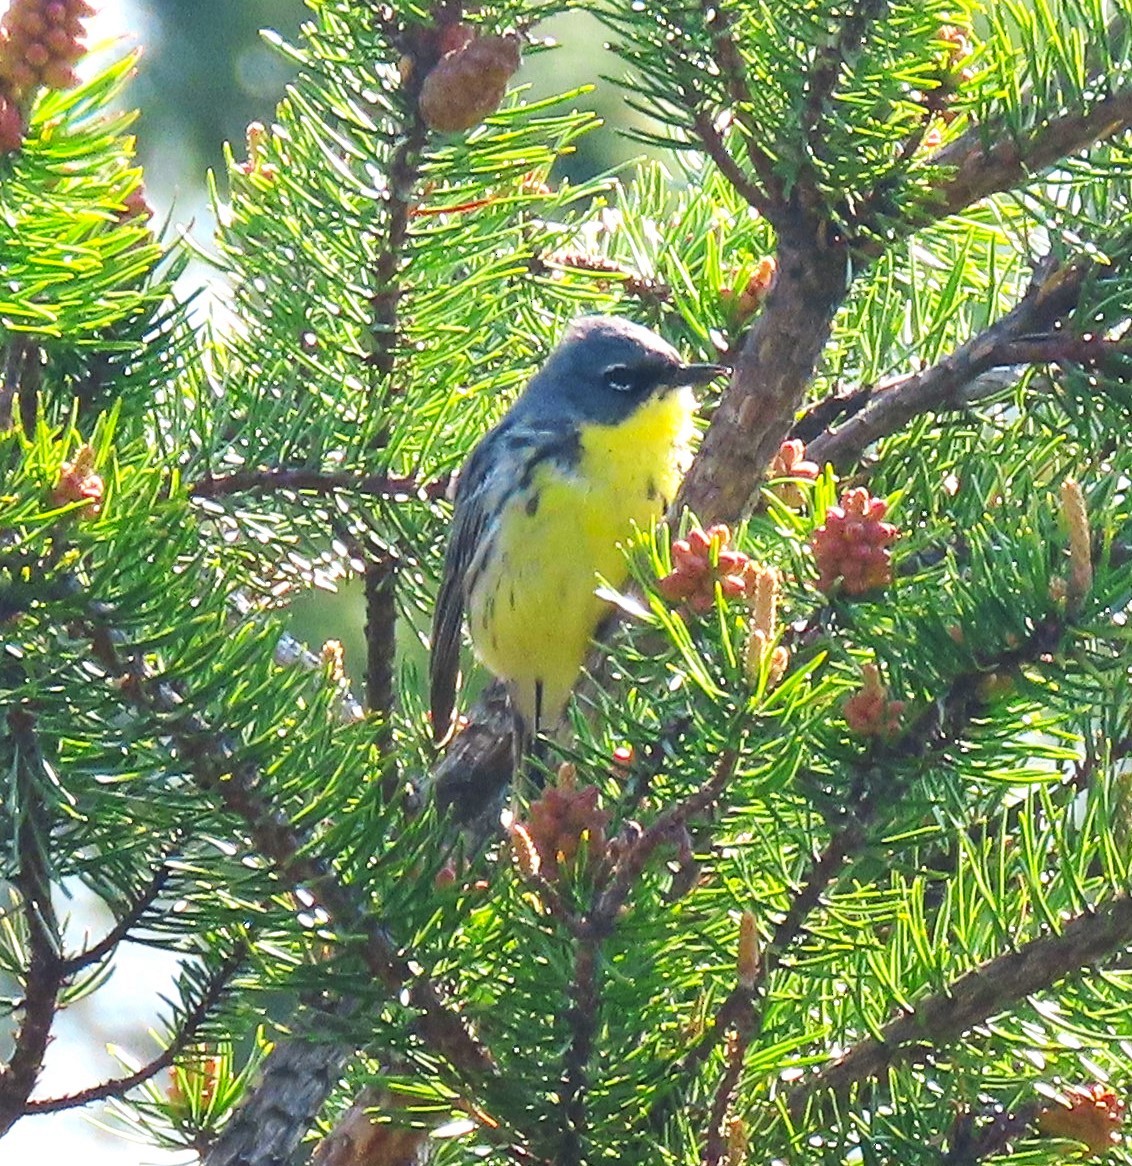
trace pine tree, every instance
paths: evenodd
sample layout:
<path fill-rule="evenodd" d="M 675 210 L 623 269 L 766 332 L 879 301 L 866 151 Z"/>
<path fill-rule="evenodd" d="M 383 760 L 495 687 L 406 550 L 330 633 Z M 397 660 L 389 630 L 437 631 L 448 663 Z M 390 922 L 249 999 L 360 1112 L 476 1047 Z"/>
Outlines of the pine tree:
<path fill-rule="evenodd" d="M 1132 5 L 1094 0 L 654 4 L 601 0 L 596 8 L 624 65 L 624 99 L 649 114 L 678 163 L 569 185 L 553 167 L 595 123 L 566 96 L 528 102 L 513 77 L 561 0 L 388 5 L 374 0 L 314 0 L 300 44 L 277 44 L 299 71 L 289 95 L 216 187 L 218 264 L 231 281 L 230 323 L 210 331 L 170 294 L 185 256 L 147 217 L 121 93 L 129 59 L 78 85 L 82 0 L 14 0 L 0 27 L 0 706 L 3 1004 L 14 1034 L 0 1077 L 0 1128 L 99 1100 L 155 1144 L 194 1150 L 202 1163 L 582 1162 L 1059 1162 L 1095 1154 L 1132 1162 L 1118 1131 L 1132 1052 L 1132 715 L 1127 620 L 1132 591 L 1128 429 L 1132 272 Z M 731 382 L 703 402 L 704 437 L 670 520 L 627 545 L 635 581 L 572 709 L 573 738 L 552 750 L 546 788 L 519 799 L 504 833 L 508 746 L 499 694 L 489 687 L 443 759 L 423 710 L 419 644 L 435 593 L 452 473 L 575 315 L 620 312 L 657 328 L 691 357 L 733 364 Z M 59 1012 L 103 983 L 127 938 L 182 954 L 161 1055 L 68 1098 L 35 1092 Z M 301 586 L 350 574 L 365 581 L 365 685 L 355 699 L 335 643 L 311 651 L 286 636 L 287 604 Z M 79 950 L 62 940 L 61 881 L 80 880 L 108 905 L 118 922 Z"/>

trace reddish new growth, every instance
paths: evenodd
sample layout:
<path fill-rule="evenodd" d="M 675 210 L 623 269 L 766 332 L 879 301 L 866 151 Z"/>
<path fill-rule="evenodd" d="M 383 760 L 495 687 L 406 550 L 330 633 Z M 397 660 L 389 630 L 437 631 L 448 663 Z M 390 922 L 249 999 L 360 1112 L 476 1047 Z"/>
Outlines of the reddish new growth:
<path fill-rule="evenodd" d="M 889 699 L 886 687 L 881 683 L 879 671 L 875 664 L 869 663 L 862 668 L 863 683 L 860 690 L 846 699 L 842 707 L 843 716 L 851 731 L 858 736 L 890 738 L 896 735 L 900 730 L 906 705 L 904 701 Z"/>
<path fill-rule="evenodd" d="M 721 524 L 710 527 L 706 532 L 699 528 L 691 529 L 686 538 L 674 540 L 671 547 L 673 570 L 657 582 L 657 592 L 670 603 L 683 602 L 693 611 L 701 614 L 711 610 L 715 601 L 715 590 L 717 582 L 725 598 L 745 597 L 750 589 L 755 567 L 745 553 L 728 548 L 731 536 L 729 528 Z"/>
<path fill-rule="evenodd" d="M 266 160 L 266 147 L 269 141 L 269 132 L 262 122 L 254 121 L 247 125 L 245 133 L 247 158 L 244 162 L 235 163 L 234 170 L 245 177 L 253 178 L 257 177 L 269 182 L 276 178 L 278 171 L 274 164 Z"/>
<path fill-rule="evenodd" d="M 94 450 L 88 445 L 84 445 L 78 452 L 73 460 L 61 466 L 60 476 L 51 494 L 52 505 L 60 506 L 75 503 L 85 503 L 85 513 L 96 516 L 100 511 L 104 489 L 103 479 L 94 471 Z"/>
<path fill-rule="evenodd" d="M 609 821 L 609 814 L 599 807 L 599 789 L 595 786 L 574 787 L 572 769 L 560 776 L 559 783 L 546 789 L 538 800 L 530 805 L 528 821 L 515 827 L 513 832 L 520 869 L 524 874 L 537 873 L 550 882 L 557 880 L 562 870 L 572 868 L 580 852 L 584 850 L 586 867 L 591 869 L 606 857 L 606 831 Z M 521 853 L 527 844 L 534 850 L 534 855 Z"/>
<path fill-rule="evenodd" d="M 806 459 L 806 447 L 801 440 L 791 439 L 783 442 L 778 452 L 772 460 L 767 473 L 768 479 L 794 479 L 794 481 L 779 481 L 769 488 L 787 505 L 794 508 L 801 507 L 805 498 L 796 480 L 815 481 L 820 471 L 817 464 Z"/>
<path fill-rule="evenodd" d="M 207 1055 L 191 1061 L 174 1069 L 173 1078 L 167 1090 L 167 1097 L 171 1107 L 180 1113 L 187 1114 L 198 1108 L 200 1112 L 207 1111 L 212 1103 L 224 1072 L 220 1058 L 215 1055 Z"/>
<path fill-rule="evenodd" d="M 1103 1154 L 1117 1141 L 1126 1103 L 1108 1086 L 1098 1083 L 1086 1086 L 1074 1085 L 1063 1088 L 1064 1104 L 1050 1104 L 1038 1114 L 1036 1125 L 1040 1134 L 1050 1137 L 1067 1138 L 1083 1143 L 1095 1154 Z"/>
<path fill-rule="evenodd" d="M 839 589 L 850 595 L 860 595 L 888 584 L 892 578 L 891 553 L 889 549 L 898 535 L 898 527 L 883 520 L 888 505 L 883 499 L 870 496 L 866 488 L 858 487 L 843 493 L 841 505 L 828 508 L 824 524 L 812 536 L 811 545 L 819 571 L 818 588 L 828 595 Z"/>
<path fill-rule="evenodd" d="M 21 147 L 26 127 L 23 114 L 17 102 L 7 95 L 0 93 L 0 155 L 8 154 Z"/>
<path fill-rule="evenodd" d="M 38 86 L 65 90 L 75 85 L 78 80 L 73 67 L 85 52 L 83 20 L 94 14 L 94 9 L 84 0 L 13 0 L 0 21 L 0 86 L 9 98 L 18 101 Z"/>
<path fill-rule="evenodd" d="M 141 223 L 147 223 L 153 216 L 153 211 L 148 203 L 145 189 L 143 184 L 139 182 L 124 198 L 118 217 L 120 222 L 125 222 L 137 220 Z"/>
<path fill-rule="evenodd" d="M 729 315 L 739 324 L 745 323 L 757 312 L 774 286 L 777 275 L 777 264 L 773 257 L 768 256 L 760 259 L 752 273 L 744 280 L 740 276 L 740 282 L 733 288 L 725 288 L 720 291 L 720 298 Z"/>

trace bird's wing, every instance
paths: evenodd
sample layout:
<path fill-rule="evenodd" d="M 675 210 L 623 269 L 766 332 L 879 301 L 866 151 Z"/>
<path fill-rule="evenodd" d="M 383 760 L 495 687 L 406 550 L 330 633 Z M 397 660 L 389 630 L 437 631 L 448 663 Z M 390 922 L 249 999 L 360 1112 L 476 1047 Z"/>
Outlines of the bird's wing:
<path fill-rule="evenodd" d="M 460 639 L 465 599 L 465 586 L 469 567 L 482 547 L 496 508 L 492 504 L 499 482 L 493 473 L 499 461 L 498 430 L 487 436 L 476 448 L 461 471 L 457 485 L 455 507 L 433 621 L 430 663 L 430 701 L 434 739 L 442 742 L 451 729 L 459 667 Z"/>
<path fill-rule="evenodd" d="M 442 742 L 451 729 L 459 667 L 460 636 L 469 579 L 477 576 L 484 559 L 491 554 L 491 546 L 508 499 L 518 489 L 526 485 L 533 467 L 546 460 L 570 457 L 576 449 L 577 438 L 573 432 L 564 435 L 561 426 L 544 426 L 505 421 L 478 445 L 463 468 L 457 485 L 454 514 L 433 621 L 430 663 L 430 701 L 434 739 Z"/>

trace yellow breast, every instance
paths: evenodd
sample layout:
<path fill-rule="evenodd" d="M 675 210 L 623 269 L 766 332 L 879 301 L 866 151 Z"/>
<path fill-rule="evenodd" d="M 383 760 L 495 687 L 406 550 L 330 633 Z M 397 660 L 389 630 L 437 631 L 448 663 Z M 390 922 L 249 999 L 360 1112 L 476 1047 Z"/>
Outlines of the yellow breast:
<path fill-rule="evenodd" d="M 694 399 L 690 389 L 681 389 L 647 401 L 620 425 L 583 425 L 577 462 L 570 469 L 549 461 L 534 471 L 528 488 L 513 500 L 503 518 L 491 559 L 468 601 L 469 625 L 477 654 L 494 674 L 507 680 L 525 722 L 535 726 L 536 688 L 542 685 L 541 721 L 544 726 L 557 720 L 573 687 L 605 605 L 595 594 L 598 575 L 619 587 L 627 576 L 621 547 L 634 523 L 646 527 L 658 518 L 674 496 L 687 463 L 693 429 Z"/>

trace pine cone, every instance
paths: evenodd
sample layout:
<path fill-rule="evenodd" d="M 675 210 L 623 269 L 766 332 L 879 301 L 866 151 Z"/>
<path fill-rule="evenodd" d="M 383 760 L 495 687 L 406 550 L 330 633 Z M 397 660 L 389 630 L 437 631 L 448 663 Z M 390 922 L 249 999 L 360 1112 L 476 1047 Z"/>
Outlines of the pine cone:
<path fill-rule="evenodd" d="M 445 54 L 424 80 L 419 99 L 420 114 L 429 128 L 446 133 L 462 132 L 473 127 L 498 108 L 505 93 L 508 80 L 518 70 L 521 60 L 521 43 L 516 33 L 506 35 L 480 38 Z"/>

